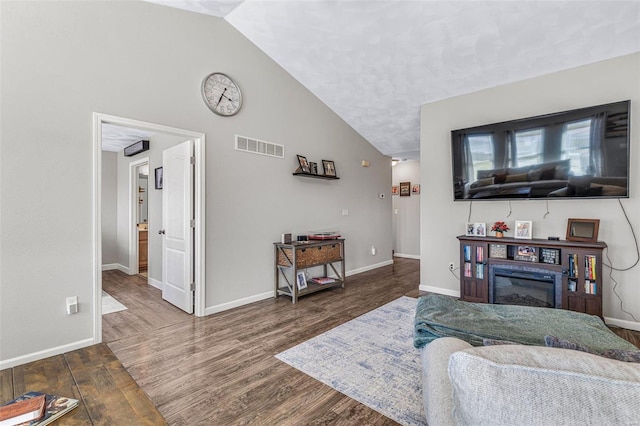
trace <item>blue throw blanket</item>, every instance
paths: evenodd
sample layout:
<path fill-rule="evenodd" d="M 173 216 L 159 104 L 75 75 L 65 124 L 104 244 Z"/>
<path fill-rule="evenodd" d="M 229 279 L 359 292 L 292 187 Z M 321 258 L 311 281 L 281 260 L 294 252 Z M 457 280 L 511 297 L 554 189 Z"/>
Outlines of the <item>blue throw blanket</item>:
<path fill-rule="evenodd" d="M 561 309 L 532 307 L 513 305 L 502 305 L 464 302 L 451 297 L 435 294 L 430 294 L 419 299 L 416 310 L 414 344 L 416 348 L 420 348 L 437 338 L 447 336 L 460 338 L 475 346 L 481 346 L 484 338 L 509 341 L 521 344 L 545 346 L 544 336 L 548 335 L 555 336 L 587 347 L 597 353 L 610 349 L 638 350 L 635 346 L 609 330 L 599 317 Z"/>

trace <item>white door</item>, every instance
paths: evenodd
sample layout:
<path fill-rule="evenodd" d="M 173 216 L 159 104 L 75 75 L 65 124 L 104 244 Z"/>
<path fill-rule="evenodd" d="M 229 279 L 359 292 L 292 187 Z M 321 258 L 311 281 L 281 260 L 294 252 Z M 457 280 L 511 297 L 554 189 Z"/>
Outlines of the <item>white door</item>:
<path fill-rule="evenodd" d="M 193 141 L 189 140 L 163 151 L 163 174 L 162 231 L 163 235 L 162 254 L 163 273 L 162 278 L 162 298 L 189 313 L 193 313 L 193 297 L 194 291 L 193 282 L 193 252 L 194 230 L 192 226 L 193 212 L 193 166 L 191 160 L 193 153 Z"/>

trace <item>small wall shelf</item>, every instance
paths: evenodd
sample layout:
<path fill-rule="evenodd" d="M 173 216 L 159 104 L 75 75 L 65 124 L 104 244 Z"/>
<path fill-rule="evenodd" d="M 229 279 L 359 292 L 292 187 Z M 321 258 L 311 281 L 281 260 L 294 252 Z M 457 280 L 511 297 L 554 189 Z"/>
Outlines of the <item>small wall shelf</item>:
<path fill-rule="evenodd" d="M 340 179 L 339 177 L 335 176 L 331 176 L 320 174 L 316 174 L 304 172 L 293 172 L 294 177 L 295 176 L 302 176 L 321 179 L 332 180 L 336 180 Z"/>

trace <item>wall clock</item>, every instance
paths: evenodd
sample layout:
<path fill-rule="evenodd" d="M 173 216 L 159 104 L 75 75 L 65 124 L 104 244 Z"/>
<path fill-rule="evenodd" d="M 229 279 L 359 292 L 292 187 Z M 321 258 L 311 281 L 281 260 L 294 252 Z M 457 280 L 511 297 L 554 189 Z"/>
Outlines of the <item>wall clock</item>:
<path fill-rule="evenodd" d="M 242 98 L 240 90 L 237 84 L 228 76 L 222 73 L 214 72 L 205 77 L 202 83 L 202 95 L 205 102 L 209 109 L 220 116 L 230 116 L 234 115 L 240 110 L 242 103 Z"/>

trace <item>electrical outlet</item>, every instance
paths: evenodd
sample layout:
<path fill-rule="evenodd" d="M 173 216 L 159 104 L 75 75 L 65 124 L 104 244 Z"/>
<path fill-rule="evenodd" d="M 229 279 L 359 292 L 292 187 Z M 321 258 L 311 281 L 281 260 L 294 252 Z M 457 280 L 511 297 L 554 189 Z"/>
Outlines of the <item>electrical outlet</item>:
<path fill-rule="evenodd" d="M 454 262 L 449 262 L 448 267 L 449 265 L 449 270 L 452 271 L 453 271 L 455 267 Z"/>
<path fill-rule="evenodd" d="M 371 254 L 375 256 L 377 251 L 375 246 L 372 246 L 371 249 Z"/>

